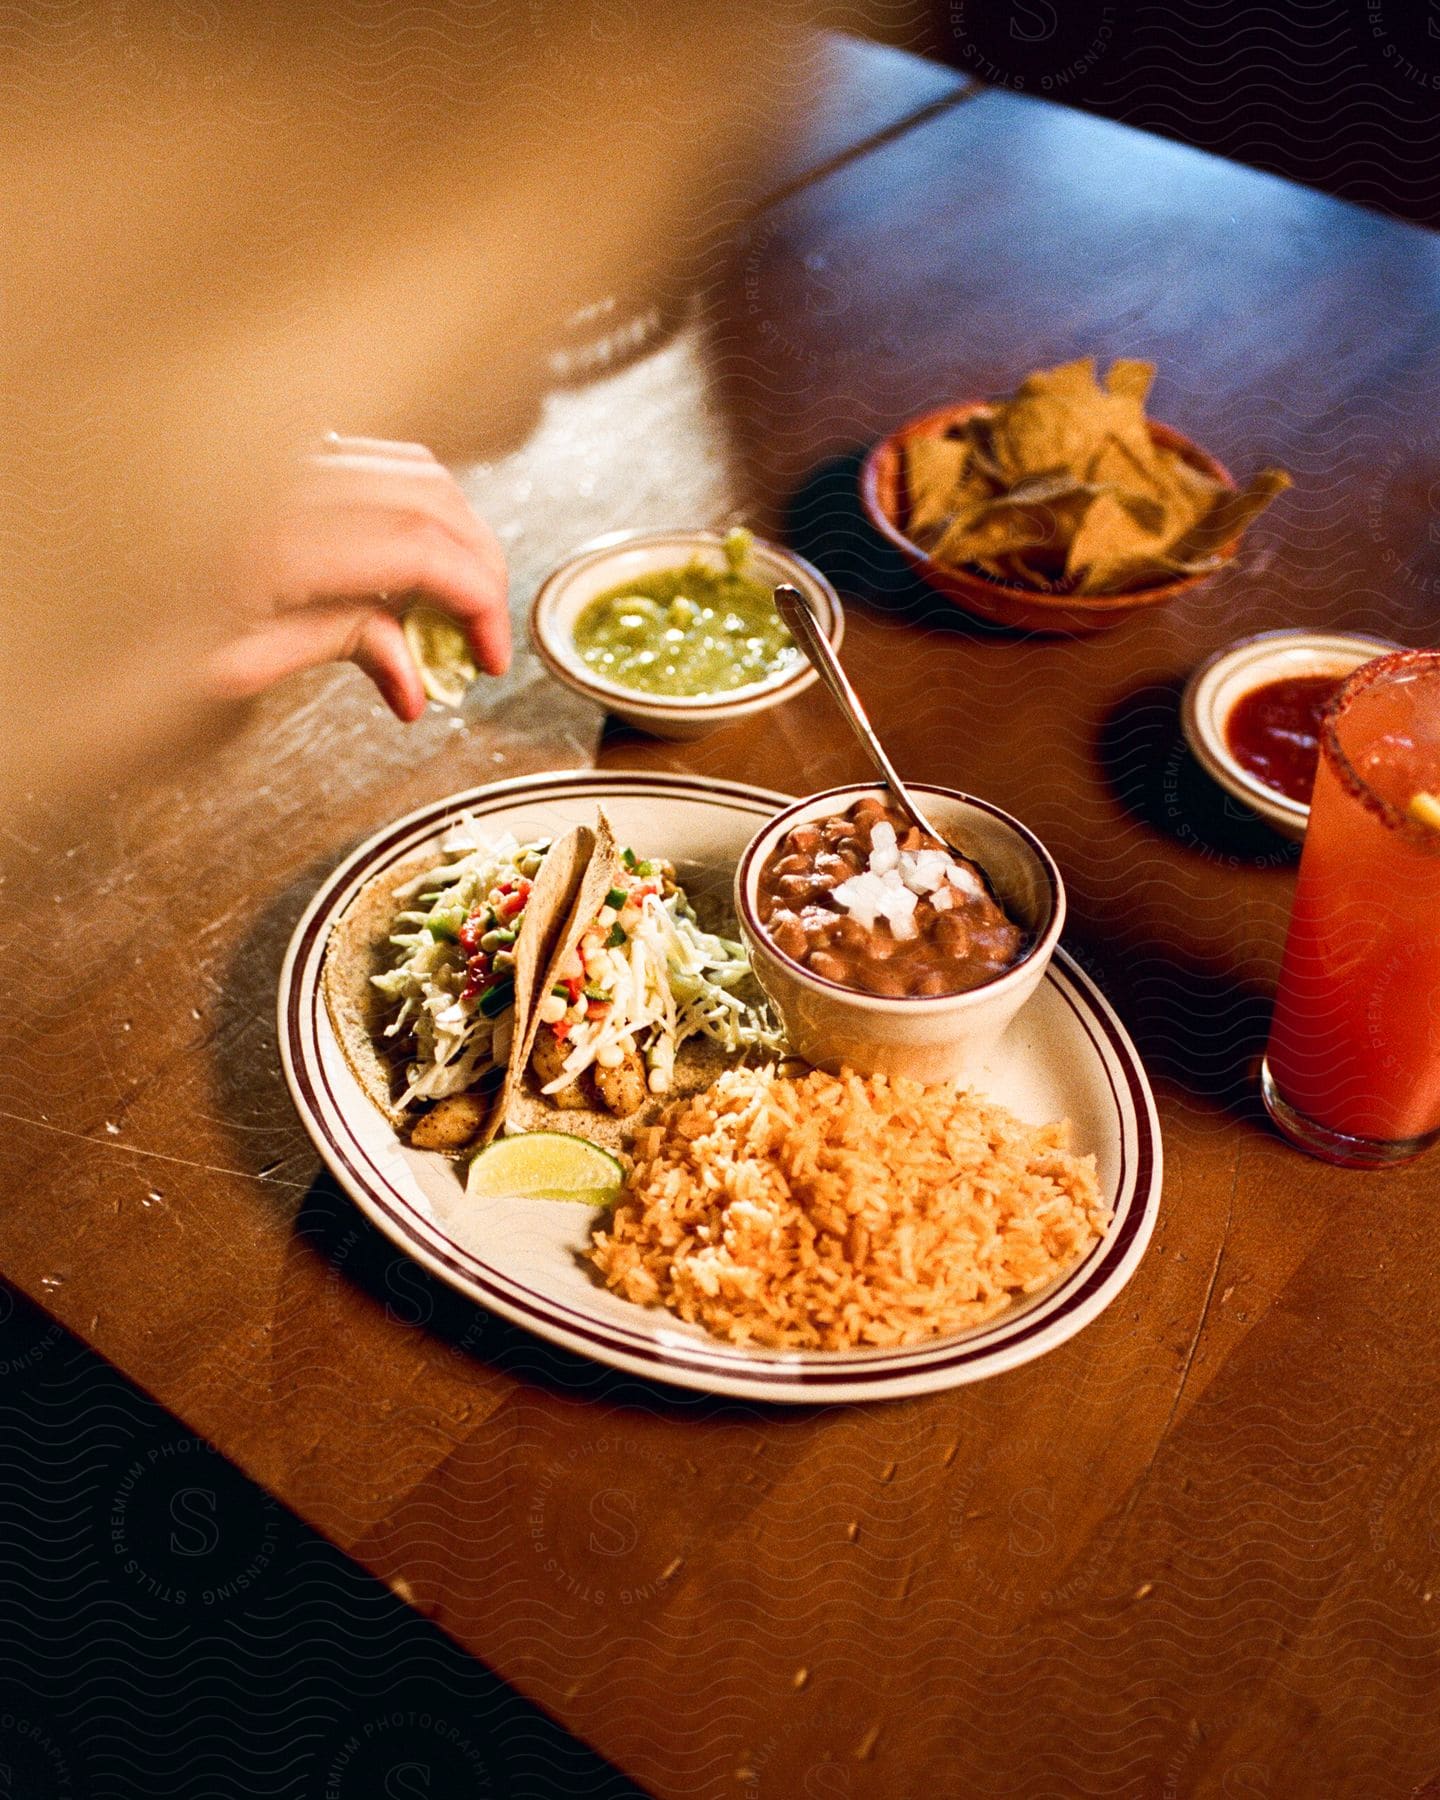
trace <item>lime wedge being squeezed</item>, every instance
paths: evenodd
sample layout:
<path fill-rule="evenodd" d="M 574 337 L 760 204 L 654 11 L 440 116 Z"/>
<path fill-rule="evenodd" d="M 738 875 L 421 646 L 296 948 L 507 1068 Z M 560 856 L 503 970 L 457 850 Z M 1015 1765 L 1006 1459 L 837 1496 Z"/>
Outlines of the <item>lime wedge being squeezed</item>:
<path fill-rule="evenodd" d="M 619 1160 L 585 1139 L 558 1132 L 536 1132 L 498 1139 L 477 1154 L 470 1164 L 466 1187 L 468 1197 L 543 1199 L 575 1202 L 595 1207 L 611 1206 L 618 1195 L 623 1173 Z"/>
<path fill-rule="evenodd" d="M 407 644 L 418 665 L 425 693 L 430 700 L 449 707 L 457 707 L 479 674 L 468 643 L 462 629 L 448 616 L 426 606 L 413 606 L 405 612 L 402 623 Z"/>

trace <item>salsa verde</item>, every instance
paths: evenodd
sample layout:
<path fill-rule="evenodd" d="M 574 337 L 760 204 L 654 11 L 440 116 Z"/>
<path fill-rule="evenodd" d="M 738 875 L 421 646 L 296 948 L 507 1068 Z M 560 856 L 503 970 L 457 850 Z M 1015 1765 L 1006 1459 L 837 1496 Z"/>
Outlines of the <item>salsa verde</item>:
<path fill-rule="evenodd" d="M 764 681 L 797 662 L 800 654 L 775 609 L 772 589 L 745 572 L 752 541 L 749 532 L 736 528 L 724 540 L 725 568 L 717 571 L 696 557 L 682 567 L 655 572 L 598 594 L 581 612 L 573 629 L 573 642 L 583 662 L 595 673 L 622 686 L 653 694 L 688 697 L 728 692 Z"/>

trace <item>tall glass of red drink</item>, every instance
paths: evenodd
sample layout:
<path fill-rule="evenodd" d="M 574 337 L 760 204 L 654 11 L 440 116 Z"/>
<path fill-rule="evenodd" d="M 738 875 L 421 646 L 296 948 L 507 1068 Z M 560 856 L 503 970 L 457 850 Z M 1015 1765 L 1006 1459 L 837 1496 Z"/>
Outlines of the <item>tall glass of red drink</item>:
<path fill-rule="evenodd" d="M 1440 651 L 1407 651 L 1379 658 L 1357 670 L 1337 696 L 1322 727 L 1320 759 L 1261 1082 L 1264 1101 L 1274 1122 L 1294 1143 L 1332 1162 L 1371 1168 L 1415 1155 L 1440 1139 L 1440 671 Z"/>

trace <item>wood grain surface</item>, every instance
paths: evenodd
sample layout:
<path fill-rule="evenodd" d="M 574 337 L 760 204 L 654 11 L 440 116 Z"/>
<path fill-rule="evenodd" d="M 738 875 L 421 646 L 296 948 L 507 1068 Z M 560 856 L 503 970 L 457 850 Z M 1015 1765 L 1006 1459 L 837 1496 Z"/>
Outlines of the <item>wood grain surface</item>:
<path fill-rule="evenodd" d="M 386 818 L 477 779 L 592 760 L 601 722 L 521 657 L 513 676 L 407 731 L 350 670 L 312 676 L 269 698 L 207 762 L 5 851 L 10 1022 L 0 1098 L 6 1171 L 3 1272 L 282 1500 L 664 1800 L 944 1797 L 1405 1796 L 1440 1769 L 1440 1450 L 1435 1441 L 1435 1162 L 1374 1176 L 1323 1168 L 1280 1145 L 1259 1116 L 1253 1076 L 1293 881 L 1294 853 L 1228 806 L 1184 754 L 1178 688 L 1199 658 L 1240 632 L 1298 622 L 1359 627 L 1418 643 L 1436 634 L 1440 244 L 1425 234 L 1127 130 L 994 92 L 941 107 L 912 64 L 851 56 L 854 114 L 880 142 L 825 140 L 819 170 L 748 221 L 729 269 L 671 339 L 624 371 L 552 399 L 525 447 L 466 478 L 508 542 L 519 611 L 542 570 L 604 526 L 751 516 L 826 564 L 850 603 L 846 663 L 906 773 L 975 790 L 1022 816 L 1052 847 L 1071 891 L 1070 946 L 1115 1000 L 1157 1082 L 1168 1160 L 1161 1225 L 1134 1283 L 1098 1322 L 1043 1361 L 972 1389 L 895 1405 L 781 1412 L 667 1392 L 589 1367 L 457 1302 L 390 1249 L 325 1179 L 283 1090 L 272 1017 L 285 940 L 321 873 Z M 903 416 L 950 397 L 1004 390 L 1033 365 L 1088 351 L 1157 359 L 1156 409 L 1240 472 L 1279 460 L 1297 483 L 1218 582 L 1090 643 L 1024 639 L 974 626 L 903 578 L 856 514 L 854 453 Z M 606 765 L 677 767 L 809 790 L 862 772 L 818 688 L 757 725 L 674 747 L 611 729 L 598 747 Z"/>

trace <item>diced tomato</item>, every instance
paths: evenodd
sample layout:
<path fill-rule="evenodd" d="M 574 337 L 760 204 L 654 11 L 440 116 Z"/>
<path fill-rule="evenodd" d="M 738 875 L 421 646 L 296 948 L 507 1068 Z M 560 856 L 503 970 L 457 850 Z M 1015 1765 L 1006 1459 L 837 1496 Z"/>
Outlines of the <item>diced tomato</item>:
<path fill-rule="evenodd" d="M 463 988 L 461 997 L 466 999 L 473 998 L 482 992 L 492 979 L 492 959 L 490 953 L 480 948 L 473 948 L 467 958 L 467 978 Z M 478 931 L 481 922 L 475 921 Z"/>
<path fill-rule="evenodd" d="M 567 1040 L 572 1028 L 570 1022 L 563 1021 L 551 1027 L 558 1042 L 563 1042 Z"/>
<path fill-rule="evenodd" d="M 583 977 L 562 977 L 561 984 L 567 989 L 568 1003 L 572 1006 L 579 997 L 583 987 Z"/>

